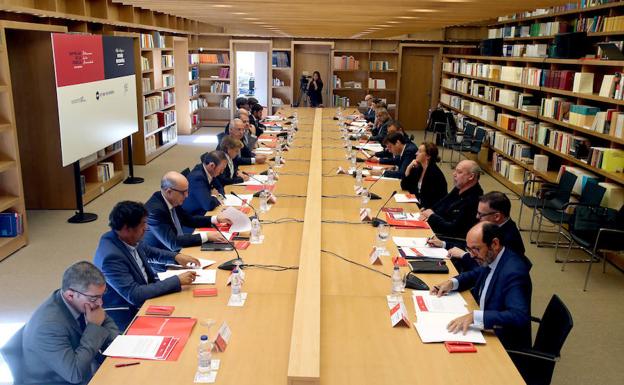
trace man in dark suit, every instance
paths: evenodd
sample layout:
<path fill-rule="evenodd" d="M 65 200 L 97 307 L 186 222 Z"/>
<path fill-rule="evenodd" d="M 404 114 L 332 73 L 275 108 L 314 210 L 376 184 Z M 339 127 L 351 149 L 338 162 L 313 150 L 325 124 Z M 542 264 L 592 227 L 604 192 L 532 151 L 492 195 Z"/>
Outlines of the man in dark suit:
<path fill-rule="evenodd" d="M 502 231 L 498 225 L 488 222 L 480 222 L 469 231 L 466 238 L 468 247 L 473 257 L 480 266 L 472 271 L 465 272 L 432 288 L 431 293 L 441 296 L 453 290 L 460 291 L 469 289 L 481 309 L 473 311 L 450 322 L 447 327 L 450 332 L 456 333 L 461 331 L 465 332 L 471 327 L 482 329 L 493 329 L 506 349 L 528 348 L 531 344 L 530 310 L 532 289 L 532 284 L 526 259 L 506 248 L 502 240 Z"/>
<path fill-rule="evenodd" d="M 364 138 L 372 142 L 377 142 L 382 143 L 388 133 L 388 124 L 390 120 L 390 116 L 386 108 L 380 108 L 376 110 L 376 125 L 378 125 L 371 130 L 371 134 L 366 138 L 365 136 Z"/>
<path fill-rule="evenodd" d="M 105 278 L 96 266 L 85 260 L 72 265 L 64 272 L 61 289 L 56 290 L 34 313 L 24 327 L 22 340 L 23 360 L 23 384 L 45 384 L 60 383 L 87 384 L 104 358 L 99 352 L 104 350 L 119 334 L 119 330 L 112 319 L 108 316 L 102 307 L 102 298 L 106 290 Z"/>
<path fill-rule="evenodd" d="M 218 178 L 221 174 L 227 165 L 226 157 L 224 152 L 216 150 L 211 152 L 202 154 L 201 159 L 201 163 L 196 165 L 187 178 L 189 182 L 189 195 L 181 207 L 188 213 L 192 215 L 202 215 L 218 207 L 221 203 L 217 196 L 226 194 L 222 185 Z"/>
<path fill-rule="evenodd" d="M 261 164 L 266 163 L 267 157 L 262 154 L 255 154 L 247 144 L 247 140 L 245 137 L 245 123 L 240 118 L 235 118 L 230 123 L 229 132 L 229 136 L 242 142 L 243 146 L 240 151 L 239 160 L 239 165 L 244 165 Z M 223 151 L 222 144 L 223 139 L 227 136 L 224 132 L 217 135 L 219 143 L 217 149 Z"/>
<path fill-rule="evenodd" d="M 226 136 L 221 143 L 221 149 L 224 153 L 226 157 L 226 166 L 224 170 L 218 178 L 221 185 L 223 186 L 240 183 L 247 181 L 249 177 L 238 170 L 239 165 L 238 160 L 240 157 L 238 156 L 243 146 L 242 142 L 230 136 Z"/>
<path fill-rule="evenodd" d="M 479 198 L 483 193 L 479 181 L 481 170 L 477 163 L 471 160 L 463 160 L 456 165 L 453 174 L 454 188 L 441 200 L 431 208 L 421 212 L 421 219 L 426 220 L 434 233 L 443 235 L 441 237 L 465 238 L 468 231 L 477 221 L 476 215 Z"/>
<path fill-rule="evenodd" d="M 185 267 L 190 266 L 195 266 L 199 267 L 200 263 L 196 258 L 173 252 L 152 247 L 142 242 L 147 224 L 148 212 L 142 203 L 127 201 L 123 201 L 116 204 L 109 216 L 109 225 L 112 229 L 101 237 L 94 258 L 94 264 L 101 269 L 105 277 L 108 288 L 103 298 L 105 308 L 120 330 L 125 330 L 140 308 L 146 300 L 166 294 L 180 291 L 182 285 L 189 285 L 195 280 L 195 273 L 191 271 L 160 281 L 150 264 L 178 264 Z"/>
<path fill-rule="evenodd" d="M 390 169 L 384 170 L 370 170 L 371 175 L 382 175 L 386 177 L 400 179 L 405 176 L 405 172 L 408 166 L 416 156 L 417 149 L 414 143 L 410 141 L 407 137 L 400 132 L 394 132 L 385 137 L 384 144 L 393 156 L 394 162 L 389 164 L 394 164 L 396 169 L 394 170 Z"/>
<path fill-rule="evenodd" d="M 254 103 L 256 104 L 251 105 L 251 108 L 249 116 L 250 123 L 250 127 L 254 127 L 251 129 L 254 130 L 253 134 L 257 136 L 257 137 L 261 136 L 264 132 L 267 127 L 261 123 L 262 118 L 263 108 L 259 103 Z"/>
<path fill-rule="evenodd" d="M 397 160 L 394 155 L 388 149 L 384 147 L 384 150 L 377 152 L 371 158 L 367 159 L 372 162 L 378 162 L 381 164 L 395 164 Z M 387 128 L 387 133 L 388 135 L 394 132 L 399 132 L 403 134 L 407 138 L 408 142 L 411 142 L 401 123 L 397 120 L 392 120 L 392 119 L 388 121 Z"/>
<path fill-rule="evenodd" d="M 212 216 L 190 215 L 181 207 L 188 194 L 188 180 L 178 172 L 170 171 L 162 177 L 160 191 L 155 192 L 145 205 L 149 213 L 147 222 L 148 226 L 144 240 L 148 245 L 162 249 L 166 249 L 177 252 L 185 247 L 198 246 L 206 242 L 222 242 L 226 240 L 217 232 L 202 232 L 194 234 L 184 232 L 183 227 L 190 229 L 210 227 L 218 223 L 229 223 L 230 221 L 218 215 Z"/>
<path fill-rule="evenodd" d="M 369 123 L 370 123 L 374 122 L 375 118 L 375 107 L 373 103 L 374 99 L 374 98 L 371 94 L 367 94 L 364 99 L 367 105 L 367 110 L 366 112 L 362 114 L 362 119 L 363 118 Z"/>
<path fill-rule="evenodd" d="M 510 217 L 511 203 L 508 197 L 501 192 L 493 191 L 483 195 L 479 199 L 477 214 L 478 221 L 487 221 L 497 224 L 501 229 L 504 244 L 511 250 L 521 256 L 525 256 L 525 249 L 521 235 L 515 223 Z M 455 240 L 441 241 L 434 237 L 428 241 L 429 245 L 436 247 L 446 247 L 449 251 L 449 256 L 458 271 L 469 271 L 478 266 L 474 259 L 470 257 L 470 253 L 466 249 L 466 245 L 465 241 Z M 527 263 L 531 266 L 531 262 L 527 259 Z"/>

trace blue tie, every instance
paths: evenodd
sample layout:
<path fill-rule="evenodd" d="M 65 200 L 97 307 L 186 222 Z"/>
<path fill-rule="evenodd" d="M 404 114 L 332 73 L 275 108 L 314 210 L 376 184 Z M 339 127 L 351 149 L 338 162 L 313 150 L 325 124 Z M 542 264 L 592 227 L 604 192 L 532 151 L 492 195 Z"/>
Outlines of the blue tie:
<path fill-rule="evenodd" d="M 82 315 L 81 313 L 77 319 L 81 332 L 85 332 L 84 331 L 86 328 L 86 322 L 84 312 Z"/>
<path fill-rule="evenodd" d="M 174 223 L 174 225 L 176 228 L 177 234 L 178 236 L 183 235 L 183 233 L 182 228 L 177 215 L 175 208 L 172 208 L 171 211 L 172 218 Z"/>
<path fill-rule="evenodd" d="M 481 282 L 480 283 L 479 291 L 478 292 L 479 302 L 481 302 L 481 296 L 483 292 L 487 278 L 491 270 L 492 269 L 488 266 L 486 267 L 484 267 L 484 273 L 482 276 L 483 278 Z"/>

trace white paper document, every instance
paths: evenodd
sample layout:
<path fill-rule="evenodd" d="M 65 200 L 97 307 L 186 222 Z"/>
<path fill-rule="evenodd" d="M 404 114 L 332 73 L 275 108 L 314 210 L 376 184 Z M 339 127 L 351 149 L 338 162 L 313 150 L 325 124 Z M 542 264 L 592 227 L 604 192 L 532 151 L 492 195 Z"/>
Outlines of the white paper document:
<path fill-rule="evenodd" d="M 121 357 L 145 359 L 163 359 L 161 348 L 166 341 L 172 339 L 172 337 L 162 336 L 127 335 L 126 335 L 118 335 L 103 353 L 105 356 Z"/>
<path fill-rule="evenodd" d="M 417 315 L 417 320 L 414 324 L 417 331 L 423 343 L 428 343 L 452 341 L 480 343 L 485 344 L 486 342 L 481 331 L 477 329 L 469 328 L 465 336 L 462 331 L 456 333 L 452 333 L 447 330 L 447 325 L 453 320 L 465 314 L 459 313 L 427 312 L 419 312 Z"/>
<path fill-rule="evenodd" d="M 446 295 L 439 297 L 425 290 L 412 290 L 412 298 L 414 302 L 416 313 L 425 312 L 431 312 L 454 313 L 465 314 L 468 312 L 466 308 L 467 303 L 466 302 L 459 292 L 452 292 Z"/>
<path fill-rule="evenodd" d="M 274 151 L 271 149 L 263 148 L 261 149 L 256 149 L 254 152 L 257 154 L 272 155 Z"/>
<path fill-rule="evenodd" d="M 411 197 L 407 195 L 409 194 L 395 194 L 394 198 L 397 203 L 419 203 L 418 199 L 415 197 Z"/>
<path fill-rule="evenodd" d="M 203 269 L 211 265 L 217 262 L 215 261 L 202 258 L 197 258 L 200 262 L 200 269 Z"/>
<path fill-rule="evenodd" d="M 427 239 L 429 238 L 423 237 L 405 237 L 393 236 L 392 239 L 396 246 L 401 247 L 425 247 L 427 244 Z"/>
<path fill-rule="evenodd" d="M 431 258 L 446 259 L 448 258 L 448 252 L 447 250 L 443 248 L 427 247 L 415 247 L 416 255 L 416 256 L 429 257 Z"/>
<path fill-rule="evenodd" d="M 420 220 L 420 213 L 399 212 L 394 212 L 390 214 L 393 216 L 392 217 L 397 220 L 418 221 Z"/>
<path fill-rule="evenodd" d="M 229 232 L 246 232 L 251 231 L 251 222 L 248 216 L 239 210 L 232 207 L 228 207 L 219 214 L 227 219 L 231 220 L 232 223 L 230 227 Z"/>
<path fill-rule="evenodd" d="M 363 149 L 372 151 L 376 152 L 383 151 L 383 147 L 381 144 L 375 143 L 367 143 L 369 144 L 361 145 L 356 146 L 359 148 L 363 148 Z"/>
<path fill-rule="evenodd" d="M 172 276 L 176 276 L 184 273 L 188 271 L 192 271 L 197 274 L 195 280 L 192 284 L 215 284 L 216 280 L 216 269 L 210 269 L 206 270 L 202 269 L 187 269 L 185 270 L 169 270 L 162 272 L 157 273 L 158 277 L 161 281 L 166 279 Z"/>
<path fill-rule="evenodd" d="M 240 183 L 234 185 L 240 186 L 255 185 L 262 185 L 267 184 L 268 178 L 268 176 L 264 175 L 260 175 L 258 174 L 251 176 L 247 181 Z"/>
<path fill-rule="evenodd" d="M 242 199 L 240 199 L 235 196 L 231 194 L 226 194 L 223 203 L 224 206 L 243 206 L 244 204 L 242 200 L 244 200 L 248 203 L 252 203 L 251 202 L 253 198 L 253 194 L 236 194 Z"/>

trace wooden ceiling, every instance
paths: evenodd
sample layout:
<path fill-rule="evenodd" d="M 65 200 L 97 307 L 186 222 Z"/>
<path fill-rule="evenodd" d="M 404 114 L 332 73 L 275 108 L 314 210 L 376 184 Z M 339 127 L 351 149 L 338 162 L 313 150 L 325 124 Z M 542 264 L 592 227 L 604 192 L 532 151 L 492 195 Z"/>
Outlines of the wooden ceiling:
<path fill-rule="evenodd" d="M 192 19 L 224 28 L 224 33 L 269 36 L 366 38 L 386 38 L 417 32 L 431 31 L 448 26 L 468 24 L 521 11 L 567 3 L 571 0 L 385 0 L 261 0 L 253 1 L 231 0 L 114 0 L 112 1 Z"/>

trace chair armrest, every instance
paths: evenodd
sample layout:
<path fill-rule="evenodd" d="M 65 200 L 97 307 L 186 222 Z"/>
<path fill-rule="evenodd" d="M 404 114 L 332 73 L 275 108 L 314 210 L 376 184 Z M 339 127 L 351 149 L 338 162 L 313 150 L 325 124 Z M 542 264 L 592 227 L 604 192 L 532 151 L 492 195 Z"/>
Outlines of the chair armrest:
<path fill-rule="evenodd" d="M 590 207 L 597 208 L 601 207 L 600 204 L 595 205 L 591 204 L 584 203 L 580 202 L 567 202 L 562 208 L 564 211 L 566 208 L 573 207 L 580 207 L 578 206 L 586 207 Z"/>
<path fill-rule="evenodd" d="M 523 349 L 521 350 L 506 350 L 509 355 L 514 355 L 528 357 L 540 360 L 555 362 L 559 361 L 559 356 L 554 355 L 532 349 Z"/>
<path fill-rule="evenodd" d="M 600 243 L 601 234 L 602 235 L 607 233 L 620 234 L 624 235 L 624 230 L 613 229 L 609 228 L 600 228 L 597 235 L 594 245 L 595 250 Z M 615 250 L 623 249 L 622 248 L 624 247 L 620 247 L 620 248 Z M 608 248 L 603 248 L 601 249 L 605 249 L 609 250 Z"/>
<path fill-rule="evenodd" d="M 530 318 L 532 322 L 541 323 L 541 319 L 537 317 L 531 316 Z"/>

